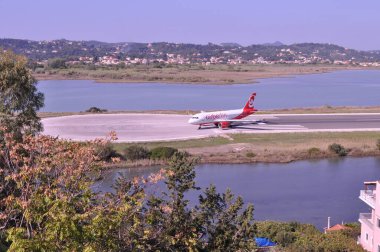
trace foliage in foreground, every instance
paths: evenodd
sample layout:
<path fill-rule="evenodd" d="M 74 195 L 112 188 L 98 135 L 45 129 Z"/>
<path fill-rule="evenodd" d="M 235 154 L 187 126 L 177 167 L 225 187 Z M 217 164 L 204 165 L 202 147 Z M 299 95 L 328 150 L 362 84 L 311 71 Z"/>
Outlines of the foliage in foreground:
<path fill-rule="evenodd" d="M 33 134 L 38 132 L 43 128 L 37 115 L 37 111 L 44 105 L 44 98 L 43 94 L 37 91 L 36 85 L 37 81 L 33 77 L 31 73 L 27 68 L 27 61 L 25 57 L 16 55 L 14 53 L 7 51 L 3 52 L 0 47 L 0 126 L 7 126 L 7 131 L 13 131 L 17 137 L 20 138 L 22 133 L 29 133 Z"/>
<path fill-rule="evenodd" d="M 93 143 L 81 143 L 67 142 L 44 136 L 25 136 L 19 144 L 13 140 L 13 134 L 4 133 L 0 155 L 0 247 L 8 247 L 10 251 L 238 251 L 252 251 L 255 247 L 254 238 L 257 229 L 253 221 L 253 206 L 249 205 L 245 208 L 240 197 L 235 198 L 230 190 L 220 195 L 212 185 L 200 195 L 198 204 L 192 208 L 184 195 L 193 190 L 199 190 L 195 185 L 194 161 L 182 153 L 177 153 L 172 157 L 169 167 L 146 178 L 120 178 L 117 183 L 115 192 L 103 194 L 94 192 L 91 188 L 93 182 L 93 173 L 100 164 L 95 149 L 102 144 L 106 145 L 107 141 L 97 141 Z M 167 188 L 163 193 L 153 189 L 158 181 L 163 181 Z"/>

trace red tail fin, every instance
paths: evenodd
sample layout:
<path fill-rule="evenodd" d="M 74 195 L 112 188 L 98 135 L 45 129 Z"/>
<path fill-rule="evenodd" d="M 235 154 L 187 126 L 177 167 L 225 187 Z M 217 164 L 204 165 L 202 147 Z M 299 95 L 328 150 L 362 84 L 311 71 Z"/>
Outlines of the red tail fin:
<path fill-rule="evenodd" d="M 254 98 L 255 100 L 256 93 L 252 93 L 243 110 L 246 111 L 255 111 L 253 103 L 254 103 Z"/>

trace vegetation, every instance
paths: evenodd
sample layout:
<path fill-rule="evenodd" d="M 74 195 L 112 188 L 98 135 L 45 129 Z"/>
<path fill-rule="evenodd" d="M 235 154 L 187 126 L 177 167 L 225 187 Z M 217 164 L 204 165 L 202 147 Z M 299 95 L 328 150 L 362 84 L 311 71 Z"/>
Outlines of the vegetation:
<path fill-rule="evenodd" d="M 331 132 L 289 133 L 248 134 L 230 134 L 229 139 L 222 137 L 212 137 L 197 139 L 173 141 L 157 142 L 143 143 L 148 148 L 152 148 L 162 146 L 166 146 L 181 149 L 196 149 L 206 147 L 214 147 L 228 144 L 249 143 L 255 144 L 255 147 L 268 149 L 277 147 L 279 148 L 283 147 L 287 149 L 293 148 L 310 148 L 311 145 L 321 149 L 320 145 L 327 149 L 329 145 L 335 142 L 341 142 L 345 145 L 352 145 L 355 143 L 362 145 L 366 144 L 372 146 L 376 145 L 375 140 L 380 136 L 380 132 L 373 132 Z M 120 150 L 131 144 L 125 143 L 118 143 L 114 145 L 117 150 Z"/>
<path fill-rule="evenodd" d="M 166 160 L 171 158 L 174 154 L 178 152 L 178 150 L 174 148 L 170 147 L 160 147 L 162 146 L 151 149 L 150 154 L 150 158 L 153 159 L 166 159 Z"/>
<path fill-rule="evenodd" d="M 136 161 L 134 160 L 146 159 L 150 157 L 150 151 L 146 148 L 142 146 L 136 145 L 131 145 L 124 150 L 124 155 L 127 160 Z"/>
<path fill-rule="evenodd" d="M 365 251 L 361 246 L 356 244 L 356 239 L 360 231 L 360 227 L 358 223 L 346 225 L 352 229 L 339 231 L 333 231 L 326 234 L 322 233 L 313 226 L 309 224 L 302 224 L 295 222 L 284 223 L 284 222 L 265 221 L 257 223 L 257 235 L 260 237 L 268 237 L 279 245 L 279 251 L 292 252 L 315 251 L 337 252 L 344 251 Z"/>
<path fill-rule="evenodd" d="M 376 145 L 378 149 L 379 151 L 380 149 L 380 139 L 378 139 Z"/>
<path fill-rule="evenodd" d="M 321 153 L 321 150 L 319 148 L 313 147 L 311 148 L 309 148 L 307 152 L 309 153 L 307 154 L 311 157 L 310 158 L 318 157 Z"/>
<path fill-rule="evenodd" d="M 340 156 L 346 156 L 348 152 L 347 149 L 346 149 L 341 145 L 336 143 L 332 143 L 334 144 L 329 145 L 329 149 L 330 151 L 335 153 L 339 155 Z"/>
<path fill-rule="evenodd" d="M 38 132 L 43 128 L 37 115 L 37 111 L 44 105 L 44 98 L 43 94 L 37 91 L 36 85 L 37 81 L 36 80 L 26 66 L 27 62 L 26 58 L 16 55 L 8 50 L 4 52 L 0 50 L 0 125 L 5 126 L 8 131 L 14 132 L 16 137 L 21 137 L 21 133 L 34 134 Z M 0 138 L 2 134 L 2 131 L 0 131 Z"/>
<path fill-rule="evenodd" d="M 335 157 L 337 153 L 329 151 L 329 145 L 339 142 L 347 150 L 347 155 L 356 157 L 373 156 L 380 156 L 379 150 L 376 146 L 376 141 L 380 136 L 380 132 L 369 132 L 321 132 L 299 133 L 279 133 L 257 134 L 230 134 L 228 138 L 222 137 L 211 137 L 200 139 L 160 142 L 152 142 L 139 145 L 151 150 L 156 147 L 165 146 L 188 152 L 192 156 L 200 157 L 201 162 L 213 163 L 250 162 L 288 162 L 313 158 L 326 158 Z M 115 150 L 120 153 L 127 147 L 131 145 L 127 143 L 114 143 Z M 255 153 L 254 157 L 250 156 L 249 152 Z"/>
<path fill-rule="evenodd" d="M 105 109 L 101 109 L 97 107 L 90 107 L 90 108 L 85 111 L 85 112 L 92 113 L 103 113 L 108 111 Z"/>
<path fill-rule="evenodd" d="M 250 64 L 242 65 L 217 65 L 201 66 L 191 64 L 187 65 L 173 65 L 162 68 L 157 68 L 152 65 L 128 65 L 124 67 L 114 66 L 99 66 L 91 65 L 92 67 L 85 65 L 70 65 L 65 69 L 52 69 L 42 65 L 34 70 L 34 76 L 40 80 L 47 79 L 86 79 L 95 80 L 99 82 L 155 82 L 178 83 L 191 83 L 195 84 L 199 83 L 218 84 L 252 83 L 259 79 L 264 78 L 279 77 L 299 74 L 318 73 L 349 69 L 361 69 L 360 67 L 332 65 L 290 65 L 292 64 L 283 65 L 279 64 L 275 65 L 254 65 Z"/>
<path fill-rule="evenodd" d="M 95 146 L 109 143 L 103 140 L 92 143 L 84 143 L 67 142 L 44 136 L 25 136 L 19 144 L 15 143 L 12 134 L 5 133 L 4 144 L 0 151 L 0 175 L 4 183 L 0 183 L 0 247 L 7 247 L 11 251 L 238 251 L 252 251 L 255 247 L 254 237 L 256 233 L 256 227 L 253 221 L 253 208 L 251 204 L 245 208 L 242 199 L 233 195 L 229 190 L 222 194 L 216 193 L 216 188 L 212 185 L 200 195 L 198 204 L 192 208 L 183 195 L 191 191 L 200 190 L 195 185 L 194 160 L 188 158 L 185 154 L 177 152 L 173 156 L 168 167 L 156 174 L 152 174 L 147 178 L 120 178 L 117 183 L 115 193 L 99 194 L 91 191 L 92 178 L 89 173 L 94 173 L 99 165 L 99 158 L 96 154 Z M 166 193 L 155 192 L 151 194 L 146 193 L 152 185 L 163 180 L 167 187 Z"/>
<path fill-rule="evenodd" d="M 112 144 L 109 142 L 105 144 L 101 143 L 102 144 L 94 144 L 95 149 L 94 150 L 97 157 L 102 161 L 108 162 L 112 161 L 113 158 L 122 158 L 122 155 L 115 151 Z"/>
<path fill-rule="evenodd" d="M 246 157 L 251 158 L 255 157 L 257 155 L 255 153 L 251 152 L 247 152 L 246 155 Z"/>
<path fill-rule="evenodd" d="M 66 68 L 66 60 L 65 60 L 61 58 L 51 58 L 53 59 L 49 59 L 47 65 L 49 68 L 56 69 L 62 69 Z"/>

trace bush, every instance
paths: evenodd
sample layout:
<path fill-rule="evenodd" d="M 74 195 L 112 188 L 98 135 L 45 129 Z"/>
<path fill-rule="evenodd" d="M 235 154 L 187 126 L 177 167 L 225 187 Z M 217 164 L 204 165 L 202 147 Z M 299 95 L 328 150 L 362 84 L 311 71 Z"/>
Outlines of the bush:
<path fill-rule="evenodd" d="M 330 147 L 328 147 L 330 151 L 335 153 L 339 155 L 340 156 L 346 156 L 348 152 L 342 145 L 335 143 L 332 144 L 328 146 Z"/>
<path fill-rule="evenodd" d="M 157 147 L 152 149 L 150 154 L 150 158 L 155 159 L 167 159 L 171 158 L 174 154 L 178 152 L 178 150 L 174 148 L 170 147 Z"/>
<path fill-rule="evenodd" d="M 96 148 L 95 153 L 99 160 L 108 162 L 109 161 L 114 157 L 121 157 L 121 155 L 116 152 L 113 148 L 112 144 L 110 143 L 109 143 L 102 145 L 98 145 Z"/>
<path fill-rule="evenodd" d="M 246 157 L 251 158 L 253 158 L 257 155 L 255 153 L 251 152 L 247 152 L 246 155 Z"/>
<path fill-rule="evenodd" d="M 98 113 L 107 112 L 107 110 L 105 109 L 101 109 L 97 107 L 92 107 L 90 108 L 84 112 L 94 113 Z"/>
<path fill-rule="evenodd" d="M 136 160 L 149 158 L 150 154 L 149 150 L 146 148 L 141 146 L 135 145 L 134 145 L 127 147 L 124 151 L 125 158 L 132 161 Z"/>
<path fill-rule="evenodd" d="M 378 139 L 376 145 L 378 149 L 379 151 L 380 149 L 380 139 Z"/>
<path fill-rule="evenodd" d="M 322 151 L 318 148 L 314 147 L 310 148 L 309 147 L 308 152 L 307 150 L 309 156 L 312 157 L 318 156 L 321 152 Z"/>
<path fill-rule="evenodd" d="M 66 63 L 65 59 L 59 58 L 52 58 L 54 59 L 49 59 L 48 62 L 48 66 L 53 69 L 59 69 L 66 68 Z"/>
<path fill-rule="evenodd" d="M 315 235 L 320 233 L 313 225 L 307 224 L 303 224 L 296 222 L 286 222 L 268 221 L 256 222 L 257 227 L 258 237 L 266 237 L 270 239 L 275 242 L 282 247 L 286 247 L 295 242 L 304 236 L 310 236 Z"/>

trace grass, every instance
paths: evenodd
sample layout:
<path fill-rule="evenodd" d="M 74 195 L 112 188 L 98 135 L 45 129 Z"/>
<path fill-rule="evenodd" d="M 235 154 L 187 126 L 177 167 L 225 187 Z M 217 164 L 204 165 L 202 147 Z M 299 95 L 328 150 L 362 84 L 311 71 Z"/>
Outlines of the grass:
<path fill-rule="evenodd" d="M 150 149 L 157 147 L 162 146 L 172 147 L 178 149 L 194 148 L 205 147 L 209 147 L 218 146 L 231 143 L 231 141 L 223 137 L 208 137 L 210 138 L 197 139 L 180 141 L 160 142 L 141 143 L 137 145 L 146 147 Z M 114 147 L 118 152 L 123 150 L 129 146 L 134 145 L 136 144 L 134 143 L 114 143 Z"/>
<path fill-rule="evenodd" d="M 139 144 L 148 148 L 153 148 L 159 146 L 164 146 L 173 147 L 179 149 L 188 149 L 195 148 L 214 147 L 229 144 L 234 144 L 245 143 L 254 144 L 255 148 L 262 149 L 289 149 L 289 150 L 297 148 L 301 149 L 314 147 L 317 148 L 327 148 L 330 143 L 338 142 L 348 147 L 364 146 L 367 145 L 375 146 L 377 141 L 380 137 L 380 132 L 320 132 L 312 133 L 284 133 L 262 134 L 231 134 L 230 136 L 233 140 L 222 137 L 213 137 L 181 141 L 159 142 L 144 143 Z M 117 150 L 121 150 L 130 145 L 132 145 L 127 143 L 115 143 L 114 145 Z"/>
<path fill-rule="evenodd" d="M 285 133 L 263 134 L 230 134 L 229 138 L 221 137 L 214 137 L 181 141 L 142 143 L 141 145 L 150 149 L 159 146 L 166 146 L 175 148 L 186 151 L 195 156 L 200 158 L 201 162 L 206 163 L 233 163 L 256 162 L 289 162 L 297 160 L 323 158 L 338 157 L 337 154 L 329 150 L 329 144 L 338 143 L 348 150 L 348 156 L 362 157 L 365 156 L 380 156 L 380 151 L 376 145 L 380 136 L 380 132 L 323 132 L 321 133 Z M 131 144 L 126 143 L 115 143 L 114 147 L 119 153 Z"/>

